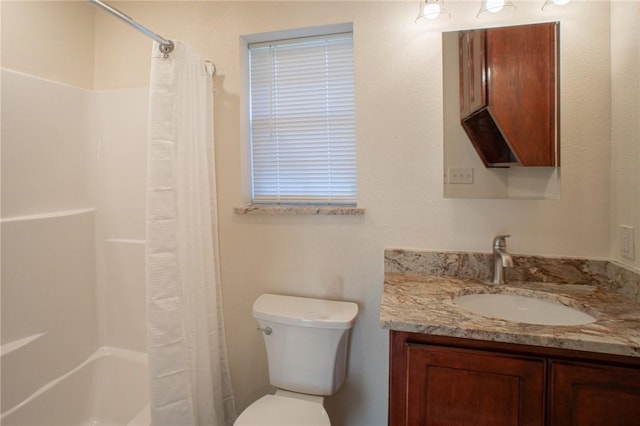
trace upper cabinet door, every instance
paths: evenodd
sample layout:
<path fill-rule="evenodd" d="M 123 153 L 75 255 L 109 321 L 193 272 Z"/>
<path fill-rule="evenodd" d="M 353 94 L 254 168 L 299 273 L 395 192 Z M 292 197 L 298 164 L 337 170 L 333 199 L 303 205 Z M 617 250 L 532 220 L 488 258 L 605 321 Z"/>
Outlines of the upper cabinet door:
<path fill-rule="evenodd" d="M 487 82 L 487 103 L 505 138 L 509 143 L 521 166 L 544 166 L 551 167 L 559 165 L 559 142 L 558 131 L 559 127 L 558 82 L 558 51 L 557 47 L 558 23 L 539 24 L 487 29 L 485 47 Z"/>
<path fill-rule="evenodd" d="M 461 113 L 461 118 L 468 116 L 486 105 L 486 83 L 485 44 L 485 30 L 470 30 L 468 31 L 460 31 L 459 36 L 460 99 Z"/>

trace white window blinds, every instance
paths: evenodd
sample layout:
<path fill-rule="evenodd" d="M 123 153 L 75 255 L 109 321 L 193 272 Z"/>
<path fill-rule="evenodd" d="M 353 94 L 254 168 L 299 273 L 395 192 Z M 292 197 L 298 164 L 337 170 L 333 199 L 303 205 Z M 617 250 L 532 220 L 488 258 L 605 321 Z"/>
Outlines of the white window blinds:
<path fill-rule="evenodd" d="M 355 147 L 353 53 L 352 33 L 324 36 L 253 44 L 249 45 L 250 63 L 251 148 L 252 152 L 252 186 L 254 203 L 335 204 L 356 205 L 356 170 Z"/>

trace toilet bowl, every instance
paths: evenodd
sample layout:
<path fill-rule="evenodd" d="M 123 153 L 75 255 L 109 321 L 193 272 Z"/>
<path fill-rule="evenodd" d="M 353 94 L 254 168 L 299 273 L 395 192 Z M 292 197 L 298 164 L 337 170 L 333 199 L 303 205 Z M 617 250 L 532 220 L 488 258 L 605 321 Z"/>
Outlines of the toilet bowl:
<path fill-rule="evenodd" d="M 236 426 L 330 426 L 330 420 L 326 411 L 323 406 L 323 397 L 318 401 L 314 401 L 307 399 L 302 399 L 290 392 L 278 390 L 274 395 L 266 395 L 256 401 L 243 411 L 234 424 Z"/>
<path fill-rule="evenodd" d="M 324 397 L 334 394 L 344 382 L 346 374 L 348 338 L 358 311 L 356 303 L 270 294 L 264 294 L 257 299 L 253 307 L 253 314 L 263 335 L 267 351 L 270 384 L 277 388 L 276 394 L 263 396 L 244 410 L 233 426 L 330 426 L 330 419 L 323 405 Z"/>

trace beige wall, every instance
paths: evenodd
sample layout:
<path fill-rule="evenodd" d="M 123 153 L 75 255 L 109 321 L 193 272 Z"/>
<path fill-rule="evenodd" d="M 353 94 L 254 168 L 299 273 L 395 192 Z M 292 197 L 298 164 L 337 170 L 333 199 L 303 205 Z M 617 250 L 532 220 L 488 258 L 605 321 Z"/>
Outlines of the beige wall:
<path fill-rule="evenodd" d="M 611 18 L 612 97 L 612 125 L 611 204 L 611 258 L 640 269 L 640 78 L 640 10 L 637 2 L 616 1 L 612 3 Z M 635 226 L 635 260 L 623 258 L 620 253 L 620 232 L 619 225 Z"/>
<path fill-rule="evenodd" d="M 1 63 L 2 67 L 19 71 L 44 78 L 84 88 L 93 87 L 94 29 L 93 17 L 94 11 L 90 4 L 83 1 L 20 1 L 2 0 L 0 4 L 2 37 L 1 44 Z"/>
<path fill-rule="evenodd" d="M 624 159 L 627 149 L 637 149 L 637 128 L 611 119 L 610 15 L 608 2 L 573 2 L 566 8 L 542 12 L 537 2 L 520 2 L 515 13 L 476 20 L 477 2 L 448 2 L 454 17 L 433 29 L 413 25 L 418 6 L 412 2 L 115 2 L 117 7 L 165 37 L 188 41 L 204 56 L 216 63 L 216 153 L 223 288 L 232 374 L 239 407 L 243 408 L 268 388 L 264 347 L 251 316 L 251 305 L 258 295 L 267 291 L 347 299 L 358 302 L 361 312 L 352 336 L 349 378 L 344 388 L 326 403 L 336 425 L 377 425 L 386 423 L 387 361 L 387 334 L 377 326 L 385 247 L 489 251 L 492 237 L 499 232 L 513 233 L 508 249 L 515 253 L 583 256 L 606 259 L 611 256 L 610 234 L 616 220 L 637 221 L 638 179 L 633 171 L 611 174 L 611 122 L 614 126 L 614 158 Z M 246 132 L 242 130 L 245 91 L 239 37 L 245 34 L 349 21 L 354 23 L 359 204 L 367 209 L 365 217 L 328 217 L 234 216 L 232 209 L 247 202 Z M 561 20 L 562 60 L 562 193 L 559 201 L 458 200 L 442 198 L 442 83 L 440 30 L 546 21 Z M 150 40 L 103 12 L 95 11 L 94 64 L 87 64 L 84 53 L 75 59 L 77 70 L 67 72 L 63 63 L 53 66 L 49 78 L 108 91 L 121 88 L 123 99 L 133 95 L 133 102 L 116 103 L 128 117 L 146 107 L 136 94 L 139 87 L 148 85 Z M 12 68 L 39 75 L 37 52 L 29 55 L 12 54 Z M 4 47 L 17 39 L 29 45 L 46 37 L 12 35 L 4 31 L 7 8 L 3 11 L 3 67 L 5 63 Z M 119 240 L 140 239 L 140 223 L 135 224 L 110 237 Z M 135 163 L 127 164 L 137 186 L 144 162 L 135 146 Z M 53 15 L 46 27 L 61 25 L 70 31 L 66 15 Z M 614 105 L 626 106 L 621 93 L 613 85 Z M 132 258 L 142 259 L 142 251 L 131 247 Z M 67 52 L 57 59 L 65 63 L 74 56 Z M 128 215 L 143 214 L 140 204 Z M 638 70 L 625 74 L 638 81 Z M 637 19 L 626 24 L 637 31 Z M 624 56 L 613 56 L 614 65 Z M 123 147 L 119 158 L 128 158 Z M 612 192 L 611 181 L 620 192 Z"/>

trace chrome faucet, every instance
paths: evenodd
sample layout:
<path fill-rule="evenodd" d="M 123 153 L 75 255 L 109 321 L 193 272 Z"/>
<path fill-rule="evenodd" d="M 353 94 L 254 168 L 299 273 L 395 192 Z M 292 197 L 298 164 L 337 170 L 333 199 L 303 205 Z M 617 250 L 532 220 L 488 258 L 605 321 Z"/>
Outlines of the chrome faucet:
<path fill-rule="evenodd" d="M 506 252 L 506 238 L 510 237 L 510 235 L 497 235 L 493 241 L 493 253 L 494 273 L 493 284 L 506 284 L 504 268 L 509 267 L 513 267 L 513 261 L 511 255 Z"/>

